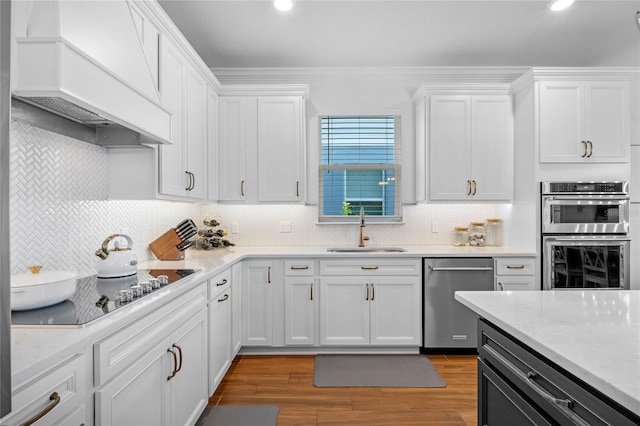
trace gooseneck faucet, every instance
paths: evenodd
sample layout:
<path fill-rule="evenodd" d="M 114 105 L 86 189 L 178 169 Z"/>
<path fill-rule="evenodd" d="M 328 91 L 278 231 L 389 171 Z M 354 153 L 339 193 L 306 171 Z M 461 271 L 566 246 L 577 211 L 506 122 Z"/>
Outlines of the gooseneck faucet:
<path fill-rule="evenodd" d="M 361 247 L 365 247 L 365 241 L 369 240 L 369 237 L 364 234 L 365 222 L 365 220 L 364 215 L 365 217 L 364 209 L 365 208 L 361 207 L 360 211 L 360 215 L 359 236 L 359 242 L 358 246 Z"/>

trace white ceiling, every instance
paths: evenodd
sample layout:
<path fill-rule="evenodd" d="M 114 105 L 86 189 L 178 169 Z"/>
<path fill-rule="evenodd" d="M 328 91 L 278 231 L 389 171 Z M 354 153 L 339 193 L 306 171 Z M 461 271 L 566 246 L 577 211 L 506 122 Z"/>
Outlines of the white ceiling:
<path fill-rule="evenodd" d="M 549 11 L 549 0 L 449 1 L 419 0 L 297 0 L 294 9 L 287 13 L 276 11 L 269 0 L 160 0 L 160 4 L 207 64 L 213 68 L 293 67 L 381 67 L 530 66 L 640 66 L 640 31 L 635 22 L 636 11 L 640 10 L 640 0 L 577 0 L 572 7 L 561 12 Z"/>

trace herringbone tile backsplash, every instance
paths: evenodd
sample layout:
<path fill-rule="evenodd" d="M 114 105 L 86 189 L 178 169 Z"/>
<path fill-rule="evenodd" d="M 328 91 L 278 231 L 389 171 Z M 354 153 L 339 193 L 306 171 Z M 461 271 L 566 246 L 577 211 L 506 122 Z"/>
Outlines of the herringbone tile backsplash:
<path fill-rule="evenodd" d="M 216 218 L 224 230 L 231 232 L 233 222 L 237 224 L 239 233 L 230 233 L 227 238 L 239 246 L 319 245 L 323 246 L 354 245 L 357 241 L 357 227 L 353 225 L 317 225 L 317 206 L 289 205 L 206 205 L 161 201 L 108 201 L 108 153 L 107 149 L 37 128 L 14 120 L 11 129 L 11 274 L 25 273 L 30 265 L 43 265 L 45 269 L 76 271 L 80 277 L 95 274 L 96 251 L 108 235 L 123 232 L 133 238 L 135 251 L 139 260 L 155 258 L 148 248 L 150 242 L 185 218 L 192 218 L 200 227 L 204 218 Z M 467 204 L 421 204 L 403 207 L 404 224 L 398 225 L 373 225 L 367 227 L 371 245 L 435 245 L 452 243 L 452 227 L 495 216 L 495 205 Z M 289 222 L 291 232 L 281 232 L 281 222 Z M 433 221 L 437 222 L 438 232 L 432 232 Z"/>
<path fill-rule="evenodd" d="M 95 274 L 96 251 L 107 236 L 116 233 L 126 233 L 133 239 L 135 252 L 139 260 L 153 258 L 153 254 L 148 250 L 148 244 L 168 229 L 187 217 L 197 220 L 200 215 L 200 207 L 192 204 L 160 201 L 108 201 L 108 154 L 106 149 L 34 127 L 14 120 L 11 126 L 11 190 L 10 200 L 11 228 L 11 274 L 25 273 L 30 265 L 40 265 L 49 270 L 65 270 L 74 271 L 83 276 Z"/>

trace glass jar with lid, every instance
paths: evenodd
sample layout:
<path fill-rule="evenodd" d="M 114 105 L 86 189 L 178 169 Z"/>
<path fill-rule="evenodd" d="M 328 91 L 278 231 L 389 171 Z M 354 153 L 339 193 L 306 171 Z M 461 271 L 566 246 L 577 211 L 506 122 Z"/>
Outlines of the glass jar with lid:
<path fill-rule="evenodd" d="M 454 246 L 465 246 L 469 244 L 469 236 L 468 227 L 464 226 L 456 226 L 454 232 Z"/>
<path fill-rule="evenodd" d="M 469 234 L 469 242 L 471 246 L 486 246 L 486 233 L 485 226 L 484 222 L 471 222 L 471 225 L 468 230 Z"/>
<path fill-rule="evenodd" d="M 503 231 L 502 222 L 500 218 L 487 218 L 486 233 L 486 244 L 490 246 L 502 246 L 503 242 Z"/>

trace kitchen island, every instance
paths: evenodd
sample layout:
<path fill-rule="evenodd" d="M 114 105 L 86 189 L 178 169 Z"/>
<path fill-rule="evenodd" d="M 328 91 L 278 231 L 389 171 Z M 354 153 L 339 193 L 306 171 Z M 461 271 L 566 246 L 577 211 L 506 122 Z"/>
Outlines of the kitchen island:
<path fill-rule="evenodd" d="M 457 292 L 455 298 L 508 336 L 512 337 L 549 361 L 598 391 L 636 416 L 640 416 L 640 291 L 590 291 L 494 292 Z"/>

